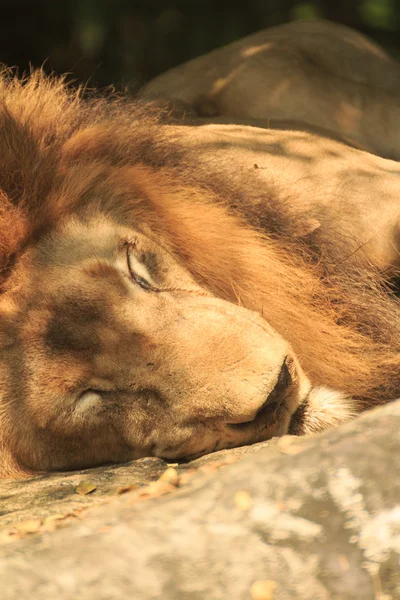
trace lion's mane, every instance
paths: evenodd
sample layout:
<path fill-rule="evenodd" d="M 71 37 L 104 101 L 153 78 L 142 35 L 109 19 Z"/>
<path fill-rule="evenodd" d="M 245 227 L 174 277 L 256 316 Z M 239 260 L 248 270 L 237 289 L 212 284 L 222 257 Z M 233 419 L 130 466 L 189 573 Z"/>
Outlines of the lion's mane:
<path fill-rule="evenodd" d="M 82 93 L 66 86 L 63 80 L 46 77 L 38 71 L 22 81 L 6 72 L 2 76 L 0 86 L 0 270 L 0 289 L 4 295 L 21 284 L 14 275 L 14 267 L 25 248 L 70 214 L 79 213 L 91 206 L 106 213 L 143 223 L 167 244 L 198 280 L 216 295 L 260 312 L 277 331 L 290 341 L 304 369 L 314 383 L 338 389 L 359 400 L 362 408 L 400 396 L 400 342 L 399 303 L 380 273 L 361 261 L 349 260 L 342 251 L 332 223 L 332 235 L 311 244 L 293 234 L 298 224 L 287 203 L 273 187 L 260 190 L 257 182 L 236 180 L 231 173 L 210 172 L 209 163 L 203 167 L 201 152 L 187 150 L 172 128 L 162 124 L 154 109 L 117 96 L 82 98 Z M 129 191 L 131 185 L 142 191 L 140 201 L 132 201 Z"/>

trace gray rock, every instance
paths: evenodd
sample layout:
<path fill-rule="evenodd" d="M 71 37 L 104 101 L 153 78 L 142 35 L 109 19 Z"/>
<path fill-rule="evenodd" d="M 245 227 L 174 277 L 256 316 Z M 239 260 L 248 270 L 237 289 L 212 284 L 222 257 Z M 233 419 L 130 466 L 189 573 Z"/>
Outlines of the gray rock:
<path fill-rule="evenodd" d="M 1 534 L 0 561 L 1 600 L 40 599 L 108 600 L 123 598 L 146 600 L 248 600 L 255 596 L 254 581 L 266 581 L 263 600 L 398 600 L 400 596 L 400 405 L 398 401 L 365 414 L 349 424 L 323 434 L 302 438 L 286 437 L 246 448 L 220 452 L 176 468 L 181 478 L 177 488 L 172 480 L 154 482 L 168 466 L 162 460 L 146 459 L 115 467 L 106 467 L 73 474 L 56 474 L 21 482 L 6 482 L 0 485 Z M 76 488 L 83 481 L 88 481 L 94 489 L 87 495 L 76 494 Z"/>

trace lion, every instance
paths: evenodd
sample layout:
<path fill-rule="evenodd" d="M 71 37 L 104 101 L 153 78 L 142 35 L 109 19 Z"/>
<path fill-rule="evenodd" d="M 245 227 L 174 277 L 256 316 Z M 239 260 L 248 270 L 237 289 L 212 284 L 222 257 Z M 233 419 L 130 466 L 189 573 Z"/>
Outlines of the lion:
<path fill-rule="evenodd" d="M 36 472 L 77 469 L 149 456 L 185 461 L 215 450 L 249 444 L 288 433 L 300 435 L 342 424 L 364 410 L 400 396 L 400 336 L 399 301 L 394 292 L 399 256 L 398 198 L 400 167 L 397 163 L 307 132 L 270 130 L 239 125 L 196 126 L 168 124 L 149 106 L 122 96 L 85 99 L 62 80 L 37 72 L 22 80 L 4 72 L 0 84 L 0 193 L 0 476 L 17 478 Z"/>
<path fill-rule="evenodd" d="M 172 69 L 160 75 L 143 87 L 140 94 L 143 98 L 157 100 L 162 104 L 166 99 L 177 113 L 191 119 L 199 118 L 223 122 L 231 121 L 270 128 L 294 128 L 315 131 L 344 140 L 358 147 L 385 157 L 398 160 L 400 156 L 399 114 L 398 99 L 400 92 L 400 70 L 398 62 L 391 58 L 382 48 L 359 33 L 345 26 L 322 20 L 293 22 L 260 31 Z"/>

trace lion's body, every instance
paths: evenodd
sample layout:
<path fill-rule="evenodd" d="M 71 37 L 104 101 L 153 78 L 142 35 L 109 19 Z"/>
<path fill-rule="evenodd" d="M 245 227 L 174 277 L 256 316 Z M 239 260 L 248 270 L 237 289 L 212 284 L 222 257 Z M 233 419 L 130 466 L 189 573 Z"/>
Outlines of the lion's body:
<path fill-rule="evenodd" d="M 254 442 L 291 431 L 299 434 L 323 429 L 351 418 L 359 411 L 400 396 L 400 336 L 399 303 L 388 282 L 398 270 L 399 237 L 398 200 L 400 170 L 398 164 L 313 134 L 221 125 L 198 127 L 163 125 L 144 108 L 119 99 L 83 101 L 63 84 L 36 74 L 24 83 L 4 77 L 0 91 L 0 194 L 0 474 L 5 476 L 28 471 L 75 468 L 151 454 L 172 458 L 189 457 L 221 448 Z"/>
<path fill-rule="evenodd" d="M 189 114 L 213 119 L 224 118 L 251 124 L 252 120 L 262 127 L 281 128 L 281 120 L 292 120 L 300 128 L 311 125 L 343 138 L 371 152 L 395 159 L 400 159 L 400 139 L 398 98 L 400 94 L 400 66 L 384 50 L 359 33 L 344 26 L 324 21 L 299 21 L 263 30 L 174 68 L 159 76 L 143 88 L 142 95 L 147 98 L 169 100 L 172 106 Z"/>
<path fill-rule="evenodd" d="M 239 186 L 245 185 L 247 193 L 236 208 L 247 220 L 263 218 L 263 208 L 258 204 L 261 190 L 266 190 L 279 197 L 280 211 L 284 207 L 289 214 L 293 237 L 303 238 L 309 244 L 315 240 L 318 246 L 330 246 L 334 238 L 334 246 L 325 257 L 325 261 L 345 261 L 349 265 L 355 262 L 368 263 L 389 274 L 397 272 L 400 266 L 399 242 L 400 232 L 400 164 L 350 147 L 331 139 L 298 131 L 267 130 L 239 125 L 218 125 L 211 124 L 198 127 L 166 127 L 186 150 L 188 155 L 193 151 L 193 161 L 199 157 L 197 176 L 206 178 L 210 172 L 218 172 Z"/>

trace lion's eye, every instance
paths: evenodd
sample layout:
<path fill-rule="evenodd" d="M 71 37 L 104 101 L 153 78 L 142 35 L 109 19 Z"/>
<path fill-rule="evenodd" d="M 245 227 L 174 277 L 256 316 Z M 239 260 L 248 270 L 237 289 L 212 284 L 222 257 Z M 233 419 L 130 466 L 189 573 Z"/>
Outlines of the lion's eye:
<path fill-rule="evenodd" d="M 136 250 L 135 245 L 127 244 L 127 262 L 130 275 L 133 281 L 139 285 L 142 288 L 146 290 L 151 290 L 155 287 L 153 283 L 149 272 L 145 264 L 144 265 L 145 255 L 143 254 L 139 254 Z"/>

